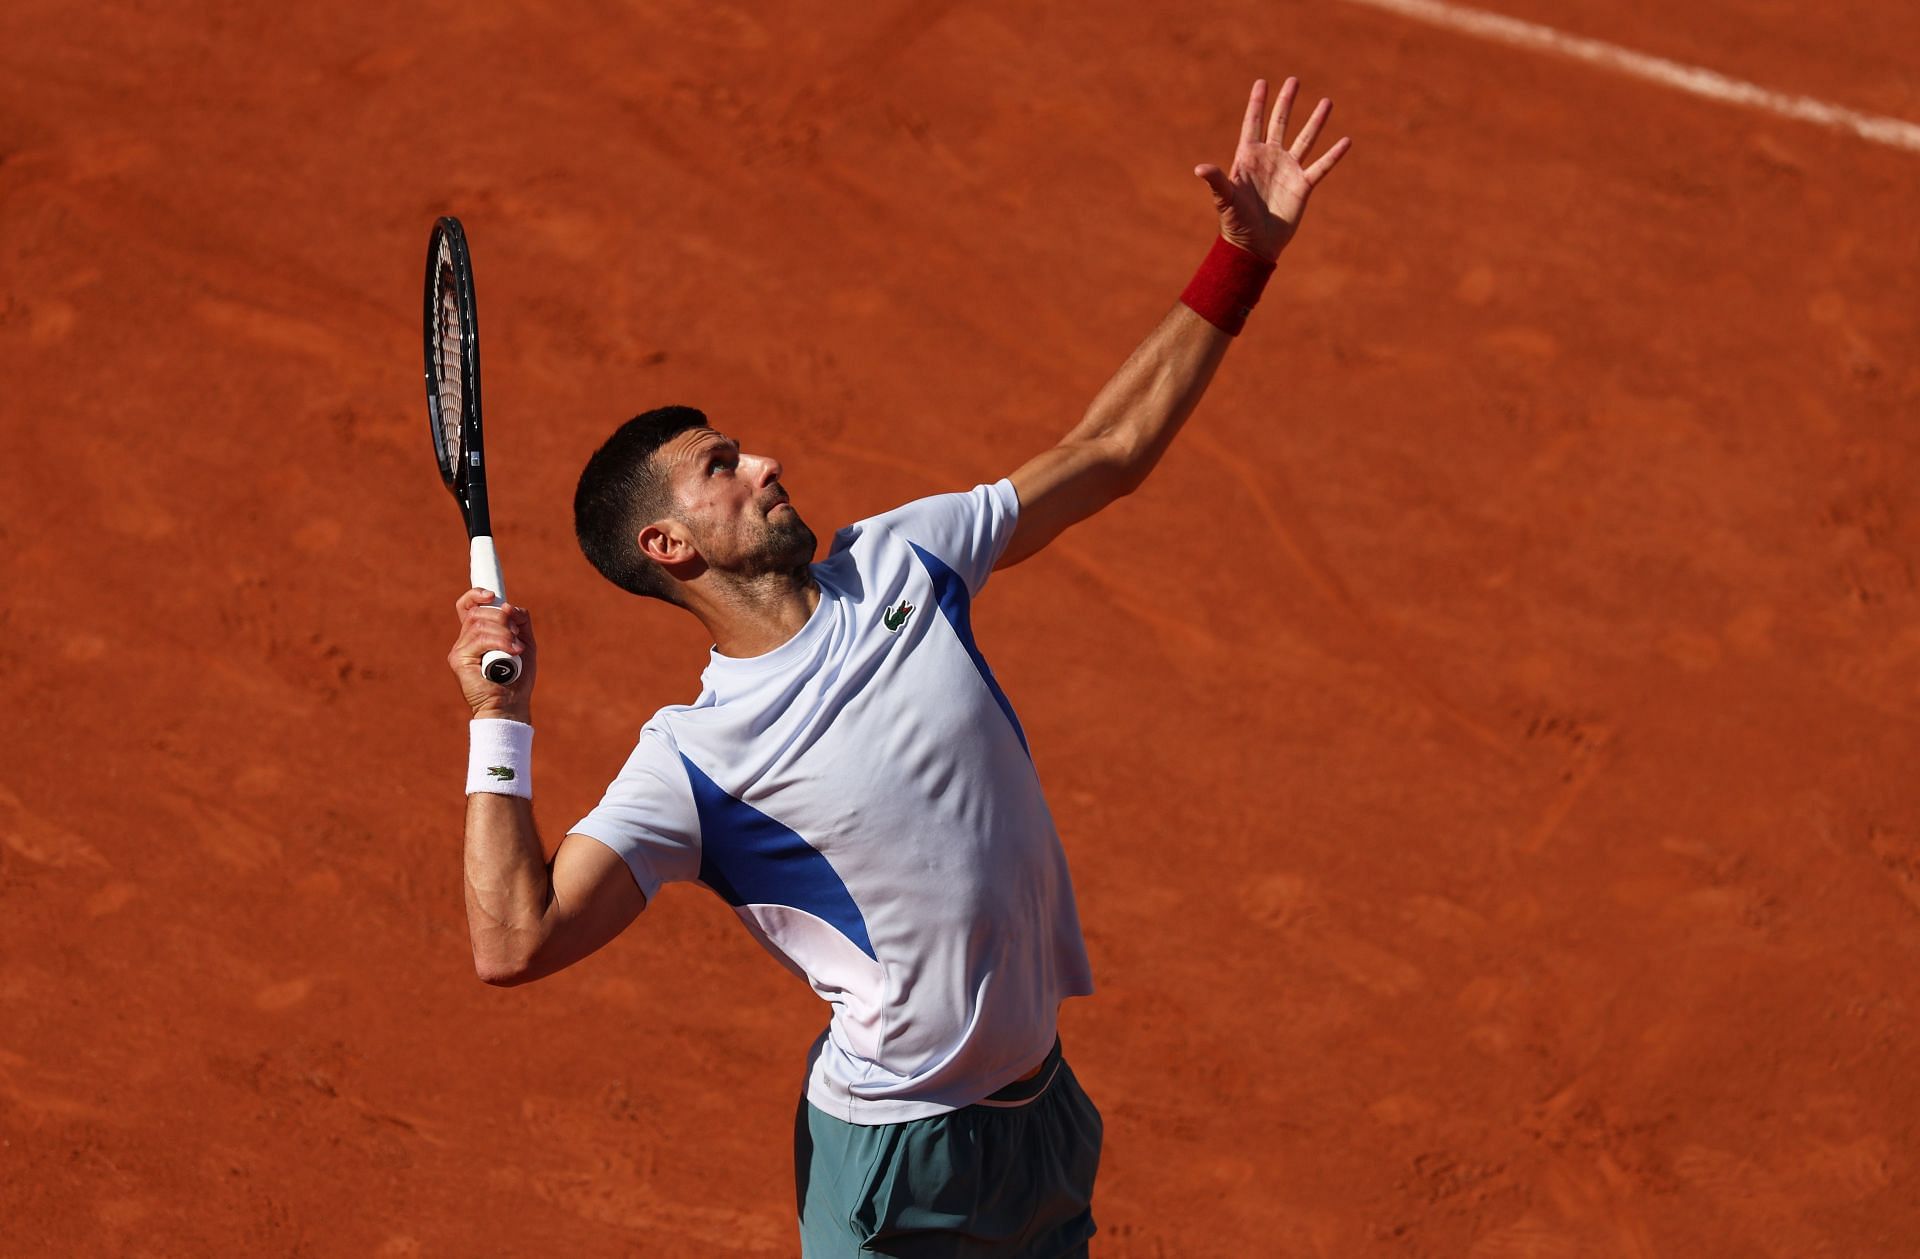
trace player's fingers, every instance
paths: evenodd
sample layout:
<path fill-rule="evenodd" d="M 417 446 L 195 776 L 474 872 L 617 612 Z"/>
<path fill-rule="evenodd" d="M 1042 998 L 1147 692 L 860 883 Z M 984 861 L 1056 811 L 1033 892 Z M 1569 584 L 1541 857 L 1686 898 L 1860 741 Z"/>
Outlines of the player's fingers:
<path fill-rule="evenodd" d="M 530 623 L 523 609 L 509 607 L 505 609 L 506 615 L 503 623 L 509 637 L 509 650 L 516 654 L 523 652 L 528 640 Z"/>
<path fill-rule="evenodd" d="M 1322 98 L 1319 102 L 1295 139 L 1289 151 L 1296 161 L 1302 161 L 1310 151 L 1331 111 L 1332 105 L 1330 99 Z"/>
<path fill-rule="evenodd" d="M 464 621 L 466 625 L 495 625 L 504 627 L 508 624 L 509 612 L 507 608 L 494 605 L 490 600 L 468 608 Z"/>
<path fill-rule="evenodd" d="M 531 617 L 525 608 L 514 607 L 510 619 L 510 624 L 515 634 L 529 646 L 533 645 L 534 637 Z"/>
<path fill-rule="evenodd" d="M 1290 113 L 1298 88 L 1298 79 L 1290 75 L 1283 84 L 1279 95 L 1278 102 L 1268 129 L 1267 143 L 1284 143 L 1284 135 Z"/>
<path fill-rule="evenodd" d="M 1319 159 L 1306 169 L 1304 174 L 1309 184 L 1316 184 L 1332 170 L 1351 147 L 1350 137 L 1342 137 Z"/>
<path fill-rule="evenodd" d="M 509 608 L 494 605 L 489 602 L 480 604 L 469 609 L 463 621 L 463 629 L 498 629 L 510 632 Z"/>
<path fill-rule="evenodd" d="M 1257 143 L 1259 138 L 1261 122 L 1264 116 L 1267 97 L 1267 82 L 1263 79 L 1255 81 L 1251 91 L 1239 141 L 1241 147 Z"/>
<path fill-rule="evenodd" d="M 493 593 L 480 588 L 473 588 L 462 594 L 457 600 L 455 606 L 457 615 L 464 619 L 470 609 L 477 605 L 482 605 L 492 602 Z"/>
<path fill-rule="evenodd" d="M 473 619 L 468 622 L 456 646 L 456 653 L 476 662 L 489 650 L 512 651 L 519 641 L 511 628 L 503 620 L 490 621 Z"/>
<path fill-rule="evenodd" d="M 1195 167 L 1194 174 L 1206 182 L 1213 196 L 1217 209 L 1225 211 L 1230 205 L 1232 189 L 1228 177 L 1216 166 L 1209 164 L 1203 164 Z"/>
<path fill-rule="evenodd" d="M 449 654 L 449 661 L 456 670 L 477 667 L 486 652 L 494 650 L 509 650 L 515 637 L 505 624 L 470 618 L 463 625 L 462 630 Z"/>

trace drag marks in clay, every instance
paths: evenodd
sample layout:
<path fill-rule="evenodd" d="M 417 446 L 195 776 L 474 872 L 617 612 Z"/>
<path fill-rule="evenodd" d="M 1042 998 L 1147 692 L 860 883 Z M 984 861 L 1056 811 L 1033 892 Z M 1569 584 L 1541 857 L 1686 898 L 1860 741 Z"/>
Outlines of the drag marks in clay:
<path fill-rule="evenodd" d="M 673 1237 L 670 1253 L 698 1254 L 783 1255 L 792 1251 L 791 1227 L 758 1214 L 707 1205 L 663 1188 L 658 1179 L 658 1153 L 672 1148 L 673 1138 L 654 1128 L 647 1107 L 634 1101 L 623 1083 L 613 1082 L 594 1097 L 533 1096 L 522 1100 L 521 1114 L 530 1131 L 539 1133 L 539 1146 L 521 1166 L 494 1173 L 499 1188 L 528 1192 L 557 1209 L 584 1220 L 632 1234 Z M 629 1138 L 608 1144 L 608 1121 Z"/>
<path fill-rule="evenodd" d="M 110 864 L 89 841 L 69 829 L 30 810 L 20 797 L 4 785 L 0 785 L 0 848 L 35 865 L 56 869 L 106 869 Z"/>
<path fill-rule="evenodd" d="M 85 1076 L 78 1072 L 70 1073 L 39 1066 L 20 1054 L 0 1049 L 0 1096 L 16 1114 L 9 1119 L 23 1122 L 30 1130 L 48 1123 L 86 1122 L 127 1124 L 129 1120 L 108 1107 L 82 1098 L 88 1087 Z"/>
<path fill-rule="evenodd" d="M 1358 604 L 1332 565 L 1325 560 L 1326 546 L 1301 513 L 1288 502 L 1284 508 L 1254 476 L 1245 461 L 1231 457 L 1217 441 L 1200 429 L 1187 432 L 1184 440 L 1239 481 L 1278 546 L 1319 595 L 1343 616 L 1346 641 L 1384 667 L 1434 712 L 1504 759 L 1513 751 L 1501 736 L 1447 698 L 1431 680 L 1411 667 L 1385 630 Z M 1268 467 L 1267 481 L 1277 480 L 1278 473 Z"/>
<path fill-rule="evenodd" d="M 1280 872 L 1248 885 L 1241 895 L 1241 908 L 1253 921 L 1283 934 L 1295 947 L 1289 953 L 1303 962 L 1318 961 L 1328 966 L 1344 980 L 1381 999 L 1399 998 L 1424 984 L 1422 971 L 1408 960 L 1340 924 L 1340 910 L 1320 894 L 1302 875 Z"/>
<path fill-rule="evenodd" d="M 1916 841 L 1912 833 L 1894 829 L 1875 823 L 1867 826 L 1867 846 L 1892 885 L 1916 912 L 1920 914 L 1920 841 Z"/>
<path fill-rule="evenodd" d="M 1581 719 L 1555 714 L 1538 714 L 1528 718 L 1524 736 L 1529 744 L 1559 747 L 1562 765 L 1558 773 L 1559 783 L 1542 812 L 1518 844 L 1524 853 L 1537 853 L 1560 831 L 1582 796 L 1600 776 L 1607 763 L 1607 755 L 1614 741 L 1614 732 L 1606 722 L 1595 719 Z"/>

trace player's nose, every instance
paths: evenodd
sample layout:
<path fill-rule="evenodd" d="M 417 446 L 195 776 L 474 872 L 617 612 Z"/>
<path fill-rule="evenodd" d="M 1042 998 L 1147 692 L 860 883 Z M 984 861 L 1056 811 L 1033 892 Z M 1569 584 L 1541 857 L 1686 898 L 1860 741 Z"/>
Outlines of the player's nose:
<path fill-rule="evenodd" d="M 756 485 L 762 487 L 770 485 L 779 479 L 784 470 L 778 460 L 770 456 L 755 455 L 750 457 L 758 464 L 758 470 L 754 480 Z"/>

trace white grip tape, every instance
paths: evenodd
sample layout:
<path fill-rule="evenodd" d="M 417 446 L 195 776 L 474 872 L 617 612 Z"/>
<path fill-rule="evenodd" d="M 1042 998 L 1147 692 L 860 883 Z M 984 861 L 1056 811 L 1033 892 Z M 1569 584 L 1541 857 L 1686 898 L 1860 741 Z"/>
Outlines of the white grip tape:
<path fill-rule="evenodd" d="M 506 605 L 504 582 L 493 540 L 490 536 L 482 535 L 470 539 L 470 583 L 473 587 L 491 590 L 496 596 L 490 606 L 501 607 Z M 483 655 L 482 668 L 489 680 L 502 685 L 511 685 L 519 679 L 520 667 L 517 658 L 507 652 L 491 650 Z"/>
<path fill-rule="evenodd" d="M 470 539 L 470 583 L 471 587 L 491 590 L 496 596 L 495 606 L 502 606 L 507 598 L 497 553 L 491 536 L 481 535 Z"/>
<path fill-rule="evenodd" d="M 470 721 L 470 749 L 466 791 L 469 795 L 478 793 L 511 795 L 531 799 L 531 750 L 534 728 L 527 723 L 501 718 L 481 718 Z"/>

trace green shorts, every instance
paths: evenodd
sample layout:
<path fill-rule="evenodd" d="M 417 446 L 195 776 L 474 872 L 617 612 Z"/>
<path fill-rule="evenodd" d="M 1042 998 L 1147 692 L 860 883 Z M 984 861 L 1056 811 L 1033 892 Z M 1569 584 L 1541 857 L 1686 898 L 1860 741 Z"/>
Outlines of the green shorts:
<path fill-rule="evenodd" d="M 1095 1229 L 1090 1203 L 1102 1142 L 1102 1119 L 1062 1058 L 1058 1042 L 1037 1074 L 975 1105 L 923 1119 L 871 1126 L 850 1124 L 827 1115 L 801 1099 L 795 1126 L 797 1196 L 803 1259 L 846 1259 L 876 1255 L 907 1259 L 1069 1259 L 1084 1256 Z"/>

